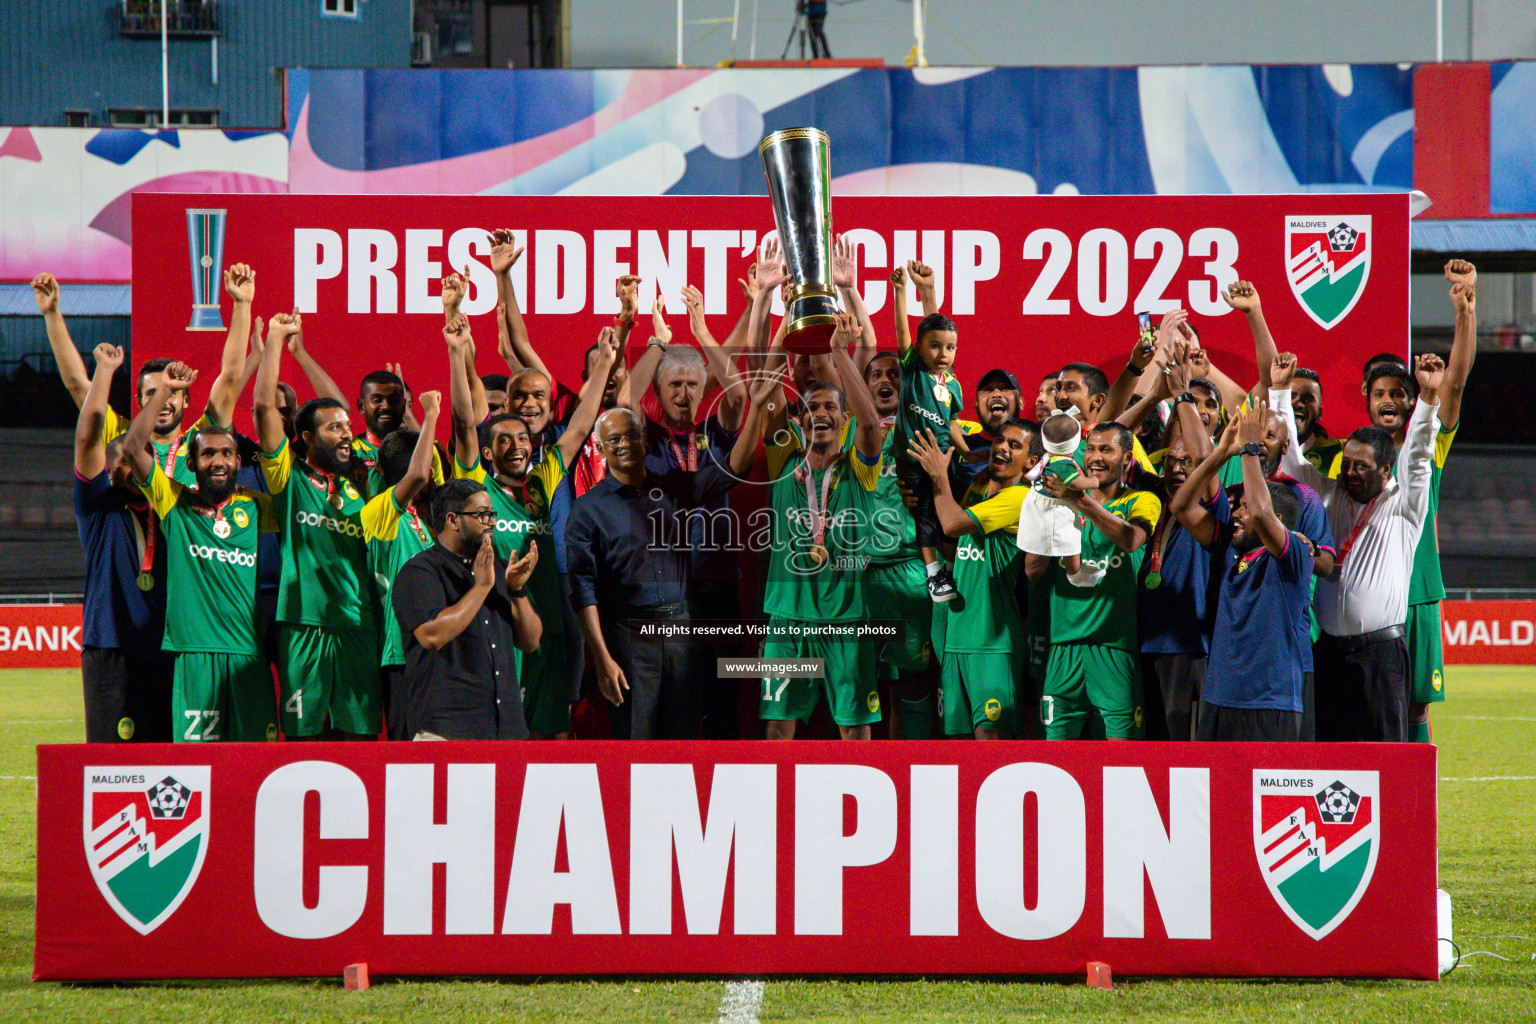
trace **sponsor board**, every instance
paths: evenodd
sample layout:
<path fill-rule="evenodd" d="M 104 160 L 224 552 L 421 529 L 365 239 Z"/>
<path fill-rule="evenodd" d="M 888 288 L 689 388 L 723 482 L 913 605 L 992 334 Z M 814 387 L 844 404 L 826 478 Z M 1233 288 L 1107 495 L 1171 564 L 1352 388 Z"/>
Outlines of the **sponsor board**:
<path fill-rule="evenodd" d="M 0 668 L 78 668 L 81 662 L 82 605 L 25 605 L 0 605 Z"/>
<path fill-rule="evenodd" d="M 1452 601 L 1442 601 L 1442 637 L 1445 664 L 1497 664 L 1536 665 L 1536 601 Z"/>
<path fill-rule="evenodd" d="M 347 963 L 368 962 L 375 975 L 720 974 L 1080 974 L 1090 960 L 1136 975 L 1436 977 L 1435 750 L 1427 745 L 1356 745 L 1020 743 L 743 744 L 576 742 L 562 744 L 498 743 L 143 746 L 104 765 L 98 746 L 40 747 L 35 975 L 39 980 L 336 975 Z"/>

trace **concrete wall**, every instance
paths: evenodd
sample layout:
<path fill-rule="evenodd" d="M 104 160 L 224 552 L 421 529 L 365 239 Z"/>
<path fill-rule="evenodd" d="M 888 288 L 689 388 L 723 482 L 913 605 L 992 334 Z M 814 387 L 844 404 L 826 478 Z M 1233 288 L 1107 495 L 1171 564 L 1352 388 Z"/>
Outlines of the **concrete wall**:
<path fill-rule="evenodd" d="M 1196 63 L 1352 63 L 1422 61 L 1435 59 L 1436 0 L 1252 0 L 1239 4 L 1210 0 L 1062 0 L 1038 4 L 1004 0 L 932 0 L 928 3 L 927 54 L 930 65 L 1093 66 Z M 570 10 L 572 67 L 670 66 L 675 62 L 676 0 L 566 0 Z M 1473 20 L 1480 31 L 1476 56 L 1484 60 L 1536 55 L 1536 5 L 1529 0 L 1443 0 L 1444 54 L 1446 60 L 1470 59 Z M 912 46 L 912 11 L 906 0 L 864 0 L 831 6 L 825 27 L 834 57 L 878 57 L 899 64 Z M 690 66 L 706 66 L 732 56 L 731 25 L 695 24 L 685 29 L 685 58 Z M 779 58 L 793 17 L 794 0 L 758 0 L 758 58 Z M 734 0 L 685 0 L 685 21 L 731 17 Z M 754 0 L 741 0 L 741 24 L 734 56 L 746 58 Z M 1508 33 L 1507 24 L 1524 24 L 1530 31 Z"/>

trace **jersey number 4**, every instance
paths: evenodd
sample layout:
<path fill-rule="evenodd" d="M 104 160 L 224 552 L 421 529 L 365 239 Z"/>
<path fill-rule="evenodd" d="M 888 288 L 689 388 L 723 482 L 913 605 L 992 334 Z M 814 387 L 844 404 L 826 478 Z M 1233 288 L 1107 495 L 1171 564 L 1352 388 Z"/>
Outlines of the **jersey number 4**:
<path fill-rule="evenodd" d="M 190 721 L 183 738 L 188 741 L 217 741 L 221 739 L 218 730 L 221 712 L 215 710 L 200 711 L 195 710 L 186 710 L 183 715 Z"/>

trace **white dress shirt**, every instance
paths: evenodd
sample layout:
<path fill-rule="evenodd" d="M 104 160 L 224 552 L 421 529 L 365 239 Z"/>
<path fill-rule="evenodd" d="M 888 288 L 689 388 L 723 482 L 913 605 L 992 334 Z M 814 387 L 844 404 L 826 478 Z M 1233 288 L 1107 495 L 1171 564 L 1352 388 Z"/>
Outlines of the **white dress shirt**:
<path fill-rule="evenodd" d="M 1354 636 L 1405 623 L 1414 551 L 1428 515 L 1432 461 L 1439 406 L 1420 401 L 1415 405 L 1393 475 L 1386 483 L 1343 563 L 1332 576 L 1317 582 L 1313 604 L 1322 631 L 1337 637 Z M 1333 537 L 1341 553 L 1366 506 L 1353 501 L 1334 480 L 1319 472 L 1306 459 L 1298 440 L 1289 389 L 1270 391 L 1270 408 L 1282 416 L 1291 443 L 1281 458 L 1281 470 L 1316 489 L 1323 499 Z"/>

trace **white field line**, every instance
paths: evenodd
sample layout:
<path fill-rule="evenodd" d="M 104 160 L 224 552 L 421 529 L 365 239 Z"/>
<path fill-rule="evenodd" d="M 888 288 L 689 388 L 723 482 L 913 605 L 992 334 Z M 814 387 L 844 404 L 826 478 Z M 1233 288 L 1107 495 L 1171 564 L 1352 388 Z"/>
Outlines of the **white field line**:
<path fill-rule="evenodd" d="M 1476 777 L 1441 777 L 1439 781 L 1446 782 L 1484 782 L 1507 781 L 1536 781 L 1536 775 L 1524 775 L 1520 776 L 1498 776 Z"/>
<path fill-rule="evenodd" d="M 720 1006 L 717 1024 L 758 1024 L 760 1011 L 764 994 L 764 983 L 760 981 L 733 981 L 726 983 L 724 996 Z"/>

